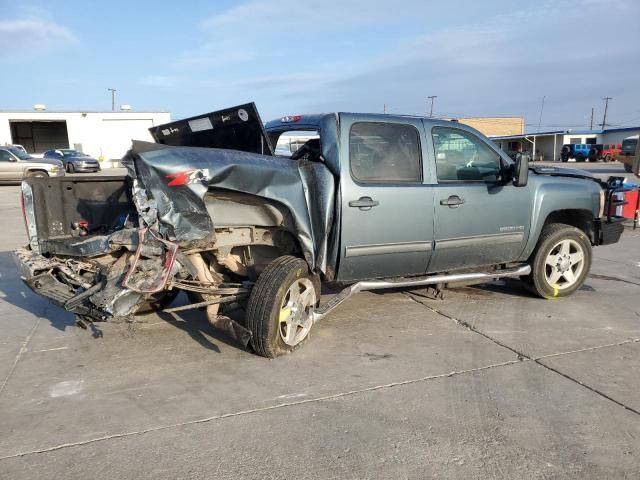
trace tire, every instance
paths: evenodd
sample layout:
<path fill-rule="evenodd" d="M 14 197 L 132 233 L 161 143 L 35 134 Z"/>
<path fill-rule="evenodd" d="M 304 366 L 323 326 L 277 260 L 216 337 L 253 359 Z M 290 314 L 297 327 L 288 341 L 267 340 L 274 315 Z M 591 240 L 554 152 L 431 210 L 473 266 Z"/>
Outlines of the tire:
<path fill-rule="evenodd" d="M 579 154 L 575 156 L 576 163 L 577 162 L 584 162 L 585 160 L 585 156 L 581 154 Z"/>
<path fill-rule="evenodd" d="M 75 168 L 74 166 L 70 161 L 67 165 L 67 172 L 71 174 L 75 173 Z"/>
<path fill-rule="evenodd" d="M 569 225 L 556 223 L 544 227 L 530 261 L 532 272 L 525 280 L 530 290 L 535 294 L 543 298 L 550 299 L 568 296 L 581 287 L 590 269 L 592 257 L 591 243 L 583 231 Z"/>
<path fill-rule="evenodd" d="M 631 165 L 627 163 L 623 163 L 623 165 L 625 172 L 630 173 L 632 173 L 632 165 Z"/>
<path fill-rule="evenodd" d="M 318 278 L 310 274 L 307 264 L 304 260 L 290 256 L 282 256 L 271 262 L 259 276 L 250 294 L 246 314 L 247 328 L 252 332 L 251 345 L 256 353 L 267 358 L 273 358 L 294 351 L 307 339 L 313 323 L 312 310 L 318 303 L 320 290 Z"/>
<path fill-rule="evenodd" d="M 34 172 L 29 172 L 27 175 L 27 177 L 32 178 L 47 178 L 48 176 L 48 174 L 46 172 L 42 171 L 32 171 Z"/>
<path fill-rule="evenodd" d="M 611 161 L 611 157 L 610 154 L 606 154 L 603 159 L 604 162 L 607 163 Z"/>

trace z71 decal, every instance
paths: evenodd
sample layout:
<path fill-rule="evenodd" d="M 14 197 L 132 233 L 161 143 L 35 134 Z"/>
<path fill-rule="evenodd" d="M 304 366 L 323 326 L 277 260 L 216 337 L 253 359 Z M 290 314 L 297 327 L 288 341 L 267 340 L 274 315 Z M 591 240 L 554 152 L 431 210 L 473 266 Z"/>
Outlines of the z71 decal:
<path fill-rule="evenodd" d="M 193 170 L 187 170 L 175 173 L 167 174 L 166 177 L 170 180 L 167 185 L 173 187 L 177 186 L 181 186 L 198 183 L 204 180 L 209 179 L 209 169 L 195 169 Z"/>

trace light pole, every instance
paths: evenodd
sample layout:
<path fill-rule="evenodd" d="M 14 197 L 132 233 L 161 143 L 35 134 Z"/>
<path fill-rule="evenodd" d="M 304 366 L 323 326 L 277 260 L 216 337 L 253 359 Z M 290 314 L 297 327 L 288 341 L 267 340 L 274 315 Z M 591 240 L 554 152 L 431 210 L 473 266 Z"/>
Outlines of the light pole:
<path fill-rule="evenodd" d="M 429 117 L 433 117 L 433 111 L 434 103 L 434 99 L 438 97 L 434 95 L 435 96 L 428 96 L 427 98 L 431 100 L 430 111 Z"/>
<path fill-rule="evenodd" d="M 608 102 L 613 98 L 611 97 L 604 97 L 603 100 L 605 100 L 605 107 L 602 124 L 602 130 L 604 130 L 606 123 L 606 119 L 608 107 Z"/>
<path fill-rule="evenodd" d="M 114 111 L 115 111 L 115 95 L 116 89 L 112 88 L 108 88 L 107 90 L 111 92 L 111 110 Z"/>
<path fill-rule="evenodd" d="M 542 99 L 540 111 L 538 127 L 538 133 L 540 133 L 541 124 L 544 106 L 546 96 L 543 96 Z"/>

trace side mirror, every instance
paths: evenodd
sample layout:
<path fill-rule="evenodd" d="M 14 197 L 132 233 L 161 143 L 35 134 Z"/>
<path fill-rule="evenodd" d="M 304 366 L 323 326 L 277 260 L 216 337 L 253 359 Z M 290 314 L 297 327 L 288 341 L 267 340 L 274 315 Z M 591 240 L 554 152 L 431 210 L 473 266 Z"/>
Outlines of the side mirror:
<path fill-rule="evenodd" d="M 514 186 L 519 187 L 523 187 L 527 185 L 528 181 L 528 167 L 529 159 L 528 155 L 517 154 L 516 158 L 514 166 L 513 164 L 513 169 L 512 182 Z"/>

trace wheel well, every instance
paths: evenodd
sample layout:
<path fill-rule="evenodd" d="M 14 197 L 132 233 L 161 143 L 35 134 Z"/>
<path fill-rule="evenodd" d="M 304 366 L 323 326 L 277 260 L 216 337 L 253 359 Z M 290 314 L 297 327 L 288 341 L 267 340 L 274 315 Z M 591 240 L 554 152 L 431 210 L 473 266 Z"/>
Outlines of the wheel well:
<path fill-rule="evenodd" d="M 549 214 L 546 219 L 543 227 L 552 223 L 561 223 L 573 226 L 583 231 L 590 239 L 593 244 L 594 242 L 594 217 L 592 212 L 588 210 L 572 209 L 554 211 Z"/>
<path fill-rule="evenodd" d="M 29 168 L 31 169 L 27 169 L 26 173 L 28 174 L 32 173 L 41 172 L 47 174 L 49 173 L 44 169 L 40 168 Z"/>

